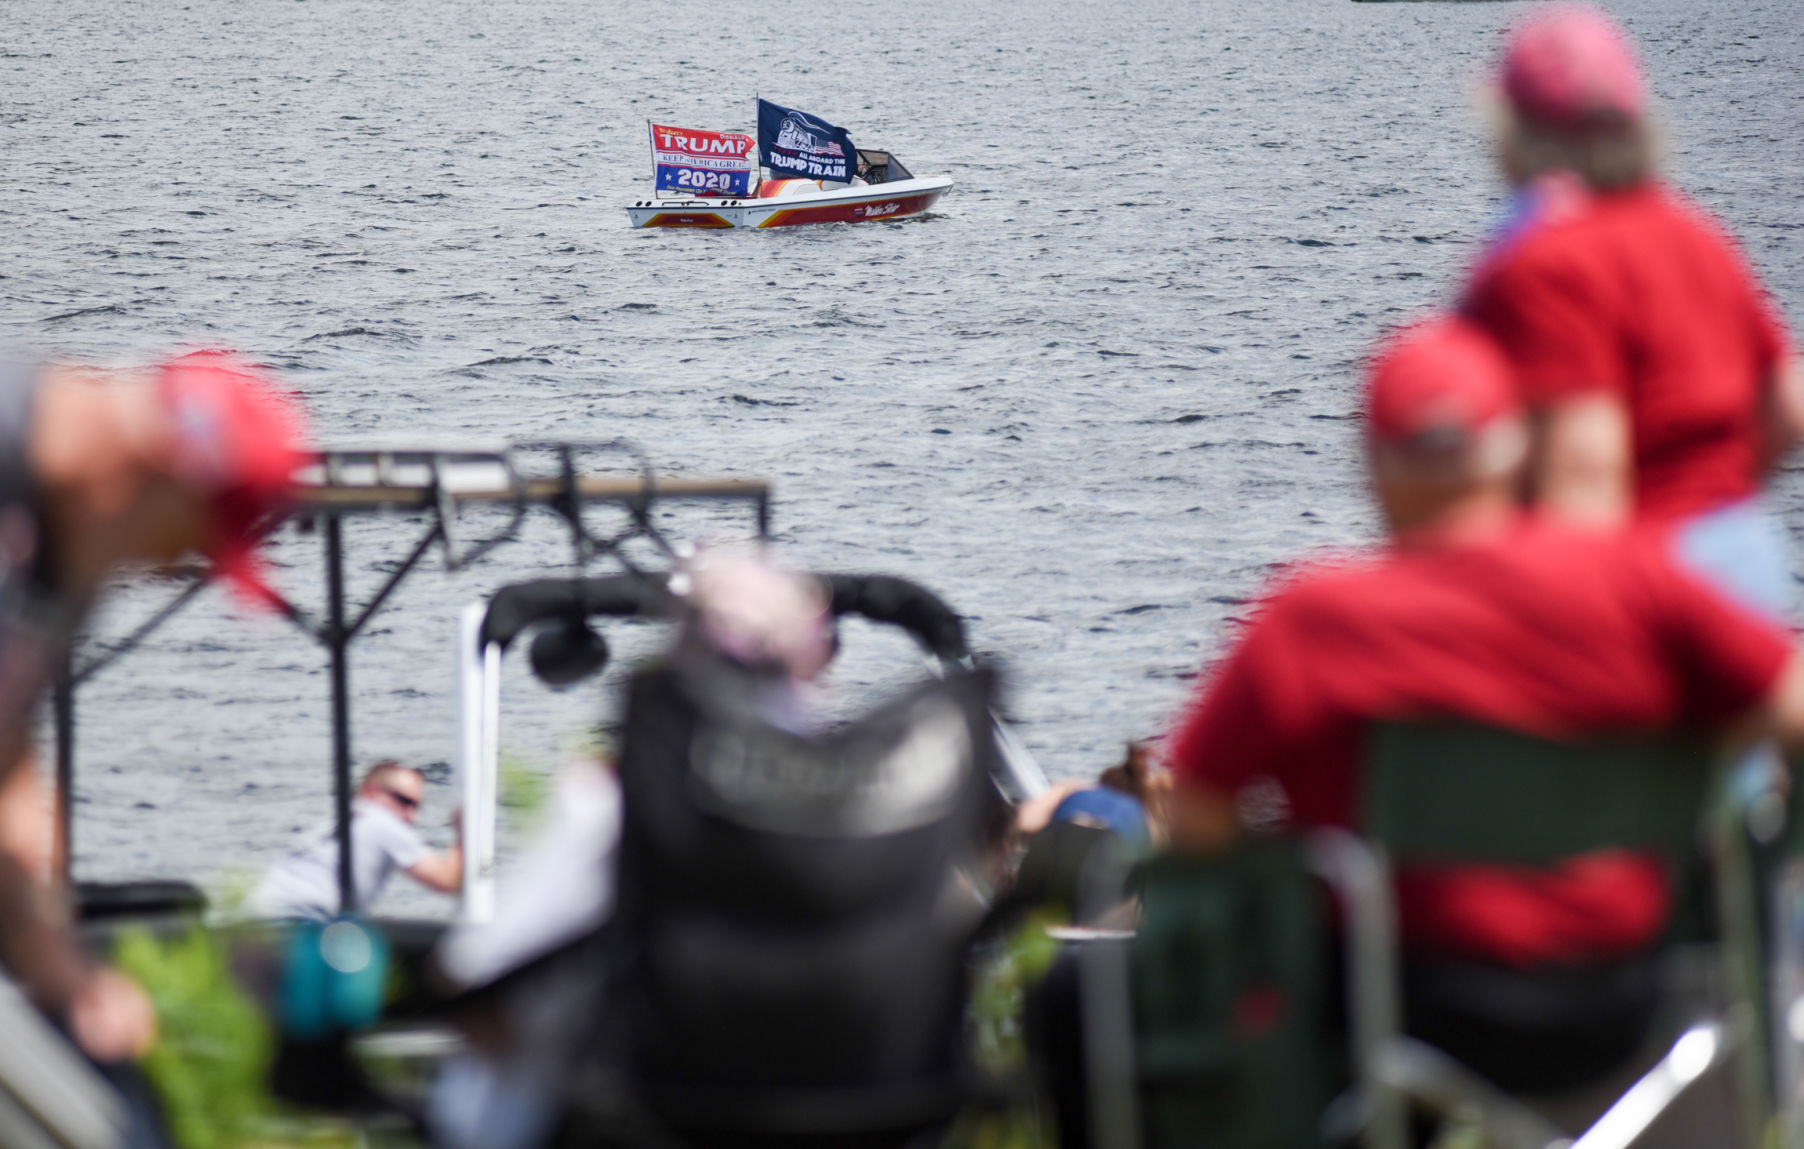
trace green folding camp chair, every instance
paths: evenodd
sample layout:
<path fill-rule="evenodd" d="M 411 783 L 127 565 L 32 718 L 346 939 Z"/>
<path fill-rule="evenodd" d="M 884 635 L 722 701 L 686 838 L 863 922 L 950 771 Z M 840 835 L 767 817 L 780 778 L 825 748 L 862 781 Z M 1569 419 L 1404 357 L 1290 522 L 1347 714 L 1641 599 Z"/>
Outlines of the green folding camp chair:
<path fill-rule="evenodd" d="M 1678 738 L 1601 740 L 1575 744 L 1553 742 L 1503 730 L 1459 724 L 1378 724 L 1370 735 L 1360 836 L 1323 830 L 1310 835 L 1318 871 L 1334 885 L 1345 909 L 1354 1067 L 1369 1113 L 1363 1140 L 1368 1149 L 1401 1149 L 1407 1144 L 1404 1116 L 1407 1101 L 1446 1113 L 1478 1113 L 1490 1144 L 1538 1149 L 1567 1143 L 1567 1138 L 1436 1050 L 1402 1035 L 1398 1022 L 1398 959 L 1390 875 L 1393 864 L 1426 863 L 1545 865 L 1599 849 L 1629 849 L 1663 856 L 1678 870 L 1701 842 L 1709 847 L 1724 1001 L 1717 1016 L 1686 1029 L 1661 1059 L 1572 1144 L 1583 1149 L 1629 1146 L 1694 1083 L 1735 1051 L 1744 1139 L 1754 1144 L 1767 1127 L 1772 1107 L 1759 1020 L 1763 993 L 1755 899 L 1738 812 L 1718 793 L 1716 755 L 1703 743 Z"/>
<path fill-rule="evenodd" d="M 1216 858 L 1159 857 L 1142 866 L 1137 878 L 1144 913 L 1132 943 L 1092 942 L 1080 955 L 1085 1005 L 1107 999 L 1096 979 L 1123 978 L 1131 985 L 1132 1013 L 1086 1010 L 1086 1048 L 1132 1066 L 1137 1120 L 1114 1109 L 1108 1096 L 1092 1094 L 1092 1145 L 1128 1144 L 1115 1127 L 1141 1131 L 1148 1146 L 1208 1145 L 1212 1149 L 1311 1149 L 1320 1143 L 1320 1118 L 1343 1068 L 1331 1027 L 1330 921 L 1324 892 L 1308 871 L 1300 842 L 1284 837 L 1247 843 L 1243 848 Z"/>
<path fill-rule="evenodd" d="M 1780 794 L 1764 794 L 1755 799 L 1749 819 L 1750 835 L 1758 844 L 1756 869 L 1766 896 L 1762 936 L 1766 940 L 1771 1001 L 1767 1030 L 1773 1061 L 1779 1143 L 1794 1149 L 1804 1149 L 1804 762 L 1791 763 L 1789 806 Z"/>
<path fill-rule="evenodd" d="M 1739 812 L 1718 796 L 1716 756 L 1702 743 L 1672 738 L 1559 743 L 1471 725 L 1383 724 L 1372 729 L 1359 833 L 1316 829 L 1287 844 L 1248 843 L 1255 860 L 1158 860 L 1145 873 L 1142 927 L 1132 944 L 1090 945 L 1080 954 L 1092 1142 L 1113 1149 L 1184 1144 L 1292 1146 L 1356 1137 L 1366 1149 L 1407 1149 L 1409 1106 L 1481 1121 L 1485 1143 L 1507 1149 L 1627 1147 L 1703 1075 L 1735 1053 L 1742 1130 L 1766 1131 L 1772 1108 L 1761 1023 L 1763 990 L 1755 895 Z M 1714 954 L 1726 998 L 1716 1015 L 1684 1031 L 1661 1060 L 1576 1141 L 1448 1056 L 1401 1033 L 1398 954 L 1391 876 L 1395 863 L 1544 864 L 1613 847 L 1659 855 L 1680 869 L 1707 843 L 1720 941 Z M 1310 964 L 1300 951 L 1323 943 L 1298 916 L 1306 904 L 1298 882 L 1309 872 L 1328 882 L 1342 906 L 1352 1091 L 1323 1108 L 1324 1058 L 1299 1055 L 1301 1041 L 1326 1039 L 1311 1006 Z M 1233 1036 L 1234 1004 L 1263 981 L 1291 1005 L 1254 1040 Z M 1265 956 L 1200 973 L 1198 956 L 1246 939 Z M 1286 1104 L 1312 1118 L 1248 1111 L 1271 1105 L 1272 1085 L 1291 1085 Z M 1250 918 L 1243 908 L 1249 897 L 1282 903 Z M 1172 1024 L 1172 1002 L 1186 1003 L 1186 1019 Z M 1245 1108 L 1214 1104 L 1238 1094 Z"/>

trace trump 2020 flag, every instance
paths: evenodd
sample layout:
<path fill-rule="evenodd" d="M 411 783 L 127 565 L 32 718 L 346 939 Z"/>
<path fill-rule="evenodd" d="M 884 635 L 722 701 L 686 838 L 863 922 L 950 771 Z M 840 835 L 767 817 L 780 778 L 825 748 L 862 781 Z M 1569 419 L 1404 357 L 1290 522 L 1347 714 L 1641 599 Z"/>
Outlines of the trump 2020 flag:
<path fill-rule="evenodd" d="M 763 163 L 768 166 L 773 178 L 806 178 L 849 184 L 855 170 L 856 151 L 846 131 L 818 118 L 759 99 L 758 104 L 758 141 Z"/>
<path fill-rule="evenodd" d="M 683 192 L 695 195 L 744 197 L 748 195 L 753 162 L 751 151 L 754 141 L 746 134 L 714 132 L 652 124 L 650 128 L 656 190 Z"/>

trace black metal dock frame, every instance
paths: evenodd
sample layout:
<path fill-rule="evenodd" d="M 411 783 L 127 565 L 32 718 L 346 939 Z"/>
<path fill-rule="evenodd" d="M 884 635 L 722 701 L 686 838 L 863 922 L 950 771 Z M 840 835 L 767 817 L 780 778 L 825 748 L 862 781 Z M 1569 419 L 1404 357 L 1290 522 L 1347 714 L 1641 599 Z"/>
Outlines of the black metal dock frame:
<path fill-rule="evenodd" d="M 558 515 L 568 527 L 578 570 L 597 557 L 611 556 L 630 570 L 637 569 L 622 546 L 643 538 L 668 555 L 675 551 L 651 518 L 652 507 L 664 502 L 719 501 L 751 503 L 758 538 L 769 537 L 771 488 L 765 480 L 658 477 L 630 444 L 612 442 L 517 443 L 501 449 L 333 449 L 317 452 L 297 474 L 298 489 L 286 519 L 322 532 L 325 570 L 324 620 L 278 595 L 277 608 L 303 632 L 325 647 L 330 661 L 334 817 L 338 847 L 338 877 L 343 913 L 358 910 L 352 879 L 350 837 L 352 778 L 348 668 L 350 644 L 436 544 L 442 548 L 447 571 L 455 571 L 513 538 L 530 509 L 542 507 Z M 188 586 L 122 639 L 78 664 L 72 649 L 53 690 L 57 853 L 66 882 L 72 869 L 75 695 L 80 685 L 136 647 L 195 598 L 212 579 L 211 569 L 195 569 Z M 346 518 L 399 511 L 427 514 L 427 528 L 370 599 L 350 617 L 345 591 L 343 523 Z M 509 512 L 503 529 L 459 547 L 455 536 L 460 505 L 500 506 Z M 628 477 L 582 474 L 577 465 L 585 454 L 629 455 L 638 474 Z M 598 536 L 587 525 L 582 510 L 592 504 L 610 504 L 627 512 L 627 526 L 612 535 Z M 515 466 L 520 454 L 548 456 L 557 462 L 554 475 L 526 475 Z"/>

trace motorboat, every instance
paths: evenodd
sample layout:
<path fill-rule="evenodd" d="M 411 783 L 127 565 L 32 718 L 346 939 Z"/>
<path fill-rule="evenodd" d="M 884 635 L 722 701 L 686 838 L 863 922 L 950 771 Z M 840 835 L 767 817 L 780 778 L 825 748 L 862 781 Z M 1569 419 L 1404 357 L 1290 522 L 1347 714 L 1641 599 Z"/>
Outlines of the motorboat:
<path fill-rule="evenodd" d="M 692 197 L 645 200 L 629 206 L 627 211 L 634 227 L 779 227 L 815 223 L 893 220 L 919 216 L 928 212 L 953 183 L 949 177 L 909 177 L 898 180 L 824 188 L 819 181 L 797 179 L 764 181 L 753 199 L 727 199 Z"/>
<path fill-rule="evenodd" d="M 847 132 L 815 117 L 760 100 L 758 137 L 651 125 L 655 193 L 653 198 L 635 202 L 626 208 L 632 227 L 763 228 L 819 223 L 907 219 L 926 214 L 954 183 L 948 176 L 917 177 L 889 151 L 853 147 Z"/>

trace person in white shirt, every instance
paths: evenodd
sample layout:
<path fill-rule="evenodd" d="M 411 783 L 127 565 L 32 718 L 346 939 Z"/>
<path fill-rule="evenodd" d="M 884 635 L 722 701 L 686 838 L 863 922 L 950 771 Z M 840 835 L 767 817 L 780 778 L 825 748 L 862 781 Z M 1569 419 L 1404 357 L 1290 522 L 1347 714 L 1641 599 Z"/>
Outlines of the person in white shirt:
<path fill-rule="evenodd" d="M 453 815 L 460 841 L 445 852 L 428 849 L 413 825 L 424 797 L 425 779 L 420 770 L 386 759 L 368 770 L 354 799 L 351 827 L 353 886 L 359 908 L 372 906 L 397 868 L 429 889 L 450 893 L 460 889 L 464 870 L 460 819 Z M 328 921 L 339 913 L 338 844 L 334 826 L 327 825 L 310 833 L 305 844 L 271 867 L 246 903 L 250 913 L 259 918 Z"/>

